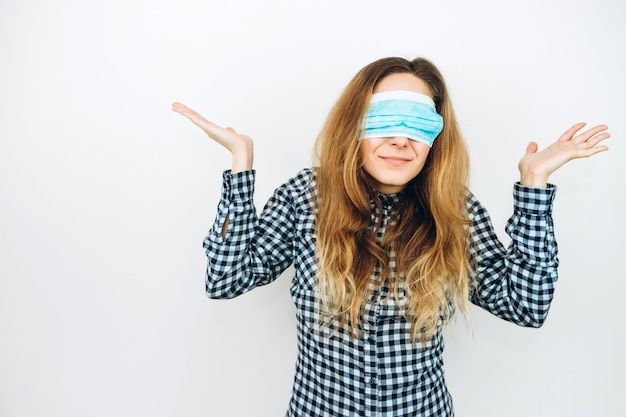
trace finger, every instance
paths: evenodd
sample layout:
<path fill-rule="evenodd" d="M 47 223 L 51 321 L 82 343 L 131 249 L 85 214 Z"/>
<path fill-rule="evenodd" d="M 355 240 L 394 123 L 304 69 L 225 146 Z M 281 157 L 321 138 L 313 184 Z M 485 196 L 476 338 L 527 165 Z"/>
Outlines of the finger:
<path fill-rule="evenodd" d="M 188 108 L 183 104 L 178 102 L 174 102 L 173 104 L 172 102 L 172 110 L 179 113 Z"/>
<path fill-rule="evenodd" d="M 574 137 L 573 142 L 578 143 L 586 142 L 588 141 L 596 136 L 605 135 L 601 133 L 605 131 L 609 128 L 605 125 L 601 124 L 594 127 Z M 606 131 L 605 134 L 609 134 Z"/>
<path fill-rule="evenodd" d="M 182 103 L 178 102 L 174 102 L 173 104 L 172 102 L 172 110 L 179 113 L 196 113 L 195 111 Z"/>
<path fill-rule="evenodd" d="M 192 109 L 181 103 L 176 102 L 172 104 L 172 110 L 186 117 L 191 119 L 193 117 L 197 118 L 200 115 Z"/>
<path fill-rule="evenodd" d="M 567 141 L 571 140 L 578 131 L 583 128 L 586 124 L 585 122 L 581 122 L 575 124 L 564 132 L 559 138 L 557 141 Z"/>
<path fill-rule="evenodd" d="M 526 149 L 526 154 L 529 154 L 536 153 L 538 149 L 538 144 L 535 142 L 533 141 L 529 143 Z"/>
<path fill-rule="evenodd" d="M 599 143 L 611 137 L 610 133 L 606 132 L 602 132 L 604 133 L 597 134 L 589 138 L 586 142 L 590 147 L 594 147 Z"/>
<path fill-rule="evenodd" d="M 221 140 L 230 132 L 235 130 L 230 129 L 230 131 L 208 120 L 194 110 L 181 103 L 175 102 L 172 105 L 172 110 L 186 117 L 203 130 L 212 138 L 217 140 Z"/>
<path fill-rule="evenodd" d="M 585 158 L 590 157 L 598 153 L 606 151 L 609 149 L 607 145 L 600 145 L 602 146 L 597 146 L 585 149 L 586 150 L 580 151 L 579 157 L 583 157 Z"/>

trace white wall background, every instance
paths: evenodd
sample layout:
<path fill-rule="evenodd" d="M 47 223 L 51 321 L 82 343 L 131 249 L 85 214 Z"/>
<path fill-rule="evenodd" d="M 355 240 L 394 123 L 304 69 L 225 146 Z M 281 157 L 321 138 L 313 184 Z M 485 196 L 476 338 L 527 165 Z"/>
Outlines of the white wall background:
<path fill-rule="evenodd" d="M 624 50 L 626 6 L 617 0 L 557 1 L 320 1 L 4 0 L 0 6 L 0 416 L 283 416 L 289 397 L 295 357 L 295 313 L 288 292 L 290 275 L 233 301 L 212 301 L 204 298 L 204 255 L 200 244 L 215 215 L 222 170 L 229 167 L 229 155 L 169 108 L 173 100 L 185 102 L 216 122 L 250 134 L 256 140 L 257 203 L 260 208 L 274 188 L 310 162 L 312 144 L 330 106 L 357 69 L 382 56 L 424 56 L 436 62 L 446 77 L 473 157 L 473 190 L 489 209 L 499 232 L 511 210 L 511 186 L 517 175 L 516 164 L 530 139 L 546 146 L 574 122 L 607 123 L 613 135 L 610 152 L 566 166 L 551 178 L 559 187 L 554 214 L 560 247 L 561 277 L 549 319 L 541 330 L 521 329 L 474 309 L 473 335 L 461 321 L 447 329 L 447 376 L 459 416 L 624 416 L 625 336 L 623 320 L 625 237 L 624 218 L 626 57 Z"/>

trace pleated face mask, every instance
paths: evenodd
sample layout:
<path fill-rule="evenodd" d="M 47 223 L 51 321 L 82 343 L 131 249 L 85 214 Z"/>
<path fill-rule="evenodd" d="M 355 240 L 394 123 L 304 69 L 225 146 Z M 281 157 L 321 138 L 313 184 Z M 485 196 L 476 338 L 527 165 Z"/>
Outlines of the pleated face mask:
<path fill-rule="evenodd" d="M 434 102 L 430 97 L 416 92 L 401 90 L 395 90 L 372 94 L 369 109 L 364 118 L 364 126 L 361 139 L 385 137 L 405 136 L 409 139 L 421 142 L 431 146 L 443 128 L 443 118 L 436 112 Z"/>

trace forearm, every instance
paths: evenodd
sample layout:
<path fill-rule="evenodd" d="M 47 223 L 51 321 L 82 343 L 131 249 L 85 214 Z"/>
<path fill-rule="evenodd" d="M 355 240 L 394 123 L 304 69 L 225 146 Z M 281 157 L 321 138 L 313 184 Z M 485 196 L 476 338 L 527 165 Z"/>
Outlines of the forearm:
<path fill-rule="evenodd" d="M 216 218 L 203 243 L 207 258 L 206 289 L 207 295 L 211 298 L 232 298 L 245 292 L 254 286 L 249 271 L 250 260 L 247 247 L 254 236 L 258 221 L 253 201 L 254 184 L 253 180 L 254 175 L 250 173 L 233 174 L 229 172 L 223 172 L 223 180 L 222 195 L 219 203 Z"/>
<path fill-rule="evenodd" d="M 266 205 L 263 213 L 259 218 L 253 201 L 254 183 L 254 171 L 249 170 L 241 173 L 224 172 L 223 177 L 223 188 L 216 219 L 204 242 L 207 259 L 206 292 L 210 298 L 232 298 L 242 294 L 258 286 L 270 283 L 282 273 L 292 262 L 290 250 L 292 231 L 284 226 L 292 224 L 289 197 L 282 189 L 278 189 Z M 284 221 L 276 222 L 277 218 Z"/>
<path fill-rule="evenodd" d="M 554 187 L 541 190 L 515 185 L 515 195 L 514 213 L 507 223 L 506 230 L 512 240 L 506 251 L 495 234 L 485 209 L 479 205 L 475 206 L 472 215 L 474 222 L 472 229 L 472 257 L 476 266 L 476 283 L 472 296 L 472 301 L 496 316 L 523 326 L 538 327 L 542 325 L 547 315 L 552 298 L 557 275 L 558 260 L 557 255 L 557 246 L 554 236 L 551 214 L 551 203 L 554 196 Z"/>

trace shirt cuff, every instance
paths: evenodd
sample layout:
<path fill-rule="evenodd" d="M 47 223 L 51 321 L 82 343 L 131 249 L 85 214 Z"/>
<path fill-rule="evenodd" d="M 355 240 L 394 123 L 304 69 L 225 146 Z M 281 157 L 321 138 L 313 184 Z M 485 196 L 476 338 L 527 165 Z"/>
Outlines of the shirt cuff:
<path fill-rule="evenodd" d="M 256 170 L 251 170 L 239 172 L 233 174 L 228 170 L 223 172 L 222 179 L 222 199 L 225 201 L 244 201 L 252 198 L 254 193 L 255 177 Z"/>
<path fill-rule="evenodd" d="M 513 191 L 514 203 L 514 211 L 517 213 L 522 213 L 534 215 L 541 215 L 550 214 L 552 210 L 552 205 L 556 191 L 556 186 L 548 183 L 546 188 L 535 188 L 521 185 L 520 183 L 515 183 Z"/>

